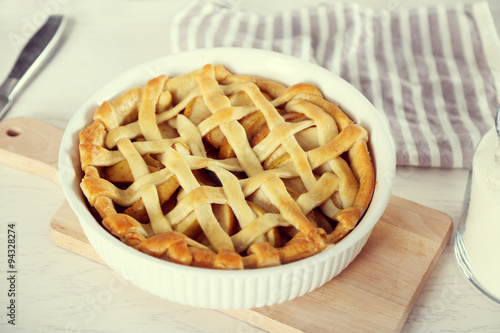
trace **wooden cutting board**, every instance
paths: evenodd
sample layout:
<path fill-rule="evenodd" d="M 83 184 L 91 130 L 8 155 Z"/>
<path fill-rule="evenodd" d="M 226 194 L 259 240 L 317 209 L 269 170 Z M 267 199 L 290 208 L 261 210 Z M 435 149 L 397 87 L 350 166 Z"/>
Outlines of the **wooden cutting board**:
<path fill-rule="evenodd" d="M 446 244 L 451 234 L 453 223 L 451 218 L 446 214 L 393 195 L 386 210 L 374 229 L 366 245 L 358 256 L 343 272 L 320 288 L 303 296 L 281 304 L 256 309 L 221 311 L 229 315 L 271 332 L 320 332 L 343 331 L 376 332 L 396 332 L 400 331 Z M 0 162 L 58 181 L 56 176 L 57 148 L 61 139 L 62 131 L 45 123 L 30 118 L 13 118 L 0 123 Z M 68 250 L 96 261 L 105 264 L 89 243 L 75 215 L 65 201 L 50 222 L 50 232 L 53 242 Z"/>

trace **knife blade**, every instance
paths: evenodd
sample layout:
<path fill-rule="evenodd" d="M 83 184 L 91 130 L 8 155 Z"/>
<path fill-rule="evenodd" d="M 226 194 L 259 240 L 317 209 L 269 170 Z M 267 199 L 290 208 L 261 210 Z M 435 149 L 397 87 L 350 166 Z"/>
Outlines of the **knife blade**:
<path fill-rule="evenodd" d="M 60 39 L 66 25 L 66 17 L 59 15 L 51 15 L 44 24 L 31 38 L 23 48 L 8 76 L 0 86 L 0 121 L 6 115 L 12 104 L 16 96 L 31 77 L 47 58 Z"/>

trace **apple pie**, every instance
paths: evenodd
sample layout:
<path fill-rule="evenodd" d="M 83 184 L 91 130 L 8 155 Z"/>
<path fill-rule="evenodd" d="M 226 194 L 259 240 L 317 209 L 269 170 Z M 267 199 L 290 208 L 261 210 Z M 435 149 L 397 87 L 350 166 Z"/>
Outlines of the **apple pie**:
<path fill-rule="evenodd" d="M 209 64 L 192 72 L 169 78 L 165 74 L 152 79 L 143 87 L 131 89 L 112 101 L 105 101 L 96 110 L 91 124 L 79 133 L 80 162 L 84 175 L 81 182 L 81 188 L 95 214 L 109 232 L 126 244 L 149 255 L 179 264 L 218 269 L 247 269 L 281 265 L 312 256 L 338 243 L 356 226 L 369 205 L 375 186 L 374 170 L 369 151 L 367 130 L 353 121 L 336 105 L 328 101 L 316 87 L 302 83 L 289 86 L 264 78 L 234 74 L 223 66 Z"/>

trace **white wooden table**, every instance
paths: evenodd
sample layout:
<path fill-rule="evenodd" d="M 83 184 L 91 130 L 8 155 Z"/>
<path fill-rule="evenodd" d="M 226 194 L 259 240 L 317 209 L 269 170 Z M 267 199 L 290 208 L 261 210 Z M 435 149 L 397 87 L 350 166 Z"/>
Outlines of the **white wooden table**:
<path fill-rule="evenodd" d="M 47 180 L 0 164 L 0 327 L 0 331 L 47 332 L 56 331 L 67 332 L 261 332 L 254 327 L 216 311 L 193 308 L 165 301 L 140 290 L 122 279 L 107 267 L 64 250 L 53 244 L 49 236 L 49 221 L 65 198 L 58 186 Z M 78 106 L 94 91 L 112 78 L 133 66 L 168 53 L 168 21 L 177 8 L 183 5 L 183 1 L 87 1 L 63 0 L 27 1 L 3 0 L 0 4 L 0 79 L 6 76 L 22 46 L 21 40 L 31 34 L 45 19 L 47 14 L 60 13 L 68 15 L 71 19 L 67 36 L 51 61 L 36 77 L 11 109 L 8 117 L 26 116 L 42 120 L 63 129 Z M 464 276 L 456 261 L 453 249 L 454 232 L 407 321 L 403 332 L 500 332 L 500 306 L 482 295 Z M 460 215 L 467 174 L 467 170 L 445 170 L 409 168 L 398 168 L 394 194 L 444 212 L 451 216 L 456 224 Z M 17 246 L 16 326 L 8 325 L 8 319 L 7 230 L 9 223 L 15 223 Z M 497 26 L 500 22 L 500 3 L 490 0 Z M 370 2 L 365 0 L 361 2 L 379 8 L 387 6 L 387 1 Z M 262 9 L 276 4 L 260 0 L 252 4 Z M 293 7 L 300 4 L 299 0 L 285 2 Z M 411 1 L 399 1 L 400 6 L 408 5 Z M 451 2 L 426 0 L 421 3 Z"/>

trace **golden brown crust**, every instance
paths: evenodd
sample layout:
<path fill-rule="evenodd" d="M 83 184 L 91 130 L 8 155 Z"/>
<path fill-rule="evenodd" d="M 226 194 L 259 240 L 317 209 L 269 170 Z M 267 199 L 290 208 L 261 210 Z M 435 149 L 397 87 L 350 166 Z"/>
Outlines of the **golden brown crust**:
<path fill-rule="evenodd" d="M 248 254 L 255 255 L 255 259 L 256 263 L 255 266 L 259 268 L 262 267 L 267 267 L 276 266 L 281 264 L 280 256 L 276 248 L 272 246 L 269 242 L 262 242 L 258 243 L 255 243 L 250 246 L 248 250 Z"/>
<path fill-rule="evenodd" d="M 221 269 L 238 269 L 268 267 L 296 261 L 323 251 L 341 240 L 356 226 L 368 207 L 374 190 L 375 176 L 367 144 L 368 134 L 364 128 L 354 123 L 338 106 L 327 101 L 316 87 L 303 83 L 288 87 L 268 79 L 232 74 L 222 66 L 207 65 L 200 69 L 174 78 L 163 75 L 153 79 L 143 88 L 133 88 L 113 101 L 103 103 L 95 112 L 94 121 L 79 133 L 81 167 L 84 172 L 81 187 L 90 205 L 94 207 L 102 218 L 102 225 L 123 242 L 149 255 L 184 265 Z"/>

